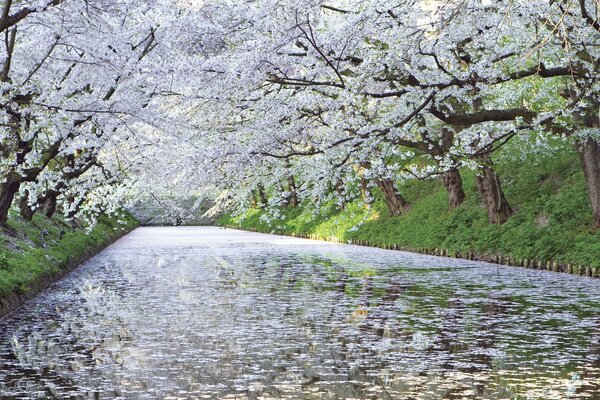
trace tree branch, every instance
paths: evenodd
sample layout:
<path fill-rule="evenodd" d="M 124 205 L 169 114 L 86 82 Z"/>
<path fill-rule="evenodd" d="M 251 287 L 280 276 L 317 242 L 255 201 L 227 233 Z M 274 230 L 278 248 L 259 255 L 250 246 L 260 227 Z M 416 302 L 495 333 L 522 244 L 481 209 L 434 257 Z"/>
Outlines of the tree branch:
<path fill-rule="evenodd" d="M 494 121 L 498 122 L 503 121 L 512 121 L 519 117 L 529 120 L 533 119 L 538 113 L 524 109 L 505 109 L 483 110 L 472 113 L 456 114 L 446 114 L 438 109 L 434 105 L 430 109 L 431 114 L 442 121 L 451 125 L 472 125 L 484 122 L 489 122 Z"/>
<path fill-rule="evenodd" d="M 0 33 L 4 31 L 17 24 L 29 15 L 33 13 L 41 11 L 45 11 L 49 8 L 57 5 L 63 2 L 65 0 L 53 0 L 49 2 L 42 8 L 37 8 L 25 7 L 18 11 L 13 15 L 9 15 L 9 11 L 12 1 L 7 1 L 4 6 L 2 17 L 0 20 Z"/>

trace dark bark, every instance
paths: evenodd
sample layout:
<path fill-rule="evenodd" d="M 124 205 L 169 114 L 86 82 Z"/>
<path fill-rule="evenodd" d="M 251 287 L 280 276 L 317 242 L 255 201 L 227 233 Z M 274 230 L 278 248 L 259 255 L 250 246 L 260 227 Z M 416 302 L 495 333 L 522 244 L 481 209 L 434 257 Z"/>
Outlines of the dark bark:
<path fill-rule="evenodd" d="M 19 205 L 20 211 L 22 218 L 28 221 L 31 221 L 36 210 L 29 205 L 29 191 L 26 191 L 19 201 Z"/>
<path fill-rule="evenodd" d="M 342 180 L 338 180 L 335 185 L 334 189 L 339 196 L 339 208 L 337 208 L 341 210 L 345 209 L 347 203 L 346 198 L 346 194 L 343 181 Z"/>
<path fill-rule="evenodd" d="M 451 148 L 454 142 L 456 131 L 460 131 L 462 128 L 456 126 L 452 128 L 447 127 L 443 127 L 440 132 L 439 137 L 436 137 L 426 130 L 421 130 L 421 141 L 397 140 L 397 143 L 403 146 L 415 149 L 432 156 L 440 159 L 447 155 Z M 448 194 L 448 207 L 451 210 L 461 205 L 464 201 L 466 197 L 463 189 L 461 176 L 457 167 L 452 168 L 443 175 L 443 182 Z M 456 163 L 457 159 L 452 159 Z M 423 123 L 423 127 L 427 126 Z"/>
<path fill-rule="evenodd" d="M 60 4 L 64 0 L 51 0 L 41 7 L 24 7 L 19 10 L 10 16 L 9 12 L 12 1 L 8 1 L 4 4 L 3 11 L 2 15 L 0 19 L 0 33 L 11 27 L 17 24 L 29 15 L 33 13 L 45 10 L 53 6 Z"/>
<path fill-rule="evenodd" d="M 584 173 L 586 183 L 586 187 L 592 211 L 594 231 L 600 227 L 600 144 L 595 137 L 587 137 L 577 142 L 577 149 Z M 600 131 L 600 120 L 598 117 L 598 105 L 597 101 L 593 96 L 586 99 L 588 103 L 596 105 L 581 108 L 573 116 L 575 123 L 579 130 Z M 573 96 L 574 92 L 569 91 L 564 94 L 569 100 L 569 96 Z"/>
<path fill-rule="evenodd" d="M 9 74 L 11 66 L 15 43 L 17 30 L 15 28 L 11 30 L 9 35 L 6 41 L 6 48 L 7 54 L 4 63 L 2 71 L 0 75 L 0 81 L 5 82 L 9 82 Z"/>
<path fill-rule="evenodd" d="M 463 187 L 462 179 L 459 171 L 456 167 L 446 172 L 443 177 L 443 182 L 448 194 L 448 206 L 450 210 L 454 209 L 460 206 L 464 201 L 466 197 Z"/>
<path fill-rule="evenodd" d="M 487 210 L 489 222 L 493 224 L 501 225 L 507 221 L 513 213 L 513 211 L 505 197 L 498 177 L 491 166 L 485 165 L 481 167 L 479 174 L 476 178 L 476 183 L 483 203 Z"/>
<path fill-rule="evenodd" d="M 595 230 L 600 228 L 600 144 L 591 137 L 584 142 L 578 145 L 578 150 L 581 163 L 583 168 L 588 196 L 592 210 L 593 220 L 593 227 Z"/>
<path fill-rule="evenodd" d="M 394 182 L 390 179 L 379 179 L 377 183 L 382 192 L 384 196 L 385 201 L 389 209 L 392 216 L 396 216 L 407 210 L 408 206 L 407 201 L 403 197 L 396 189 Z"/>
<path fill-rule="evenodd" d="M 288 180 L 288 189 L 290 193 L 290 194 L 288 198 L 288 206 L 292 208 L 295 208 L 299 206 L 299 200 L 297 194 L 297 188 L 294 177 L 289 175 Z"/>
<path fill-rule="evenodd" d="M 533 119 L 537 115 L 536 113 L 526 109 L 505 109 L 489 110 L 481 109 L 472 113 L 459 113 L 451 114 L 445 113 L 433 107 L 431 111 L 434 116 L 446 123 L 453 125 L 461 126 L 472 125 L 484 122 L 495 121 L 512 121 L 519 117 L 529 120 Z"/>
<path fill-rule="evenodd" d="M 57 209 L 57 198 L 60 193 L 54 190 L 48 191 L 41 204 L 41 207 L 46 217 L 51 218 L 55 213 Z"/>
<path fill-rule="evenodd" d="M 9 211 L 16 194 L 19 190 L 21 184 L 21 180 L 17 179 L 13 176 L 9 175 L 4 183 L 0 183 L 0 226 L 5 227 L 7 224 Z"/>
<path fill-rule="evenodd" d="M 265 189 L 263 185 L 258 183 L 257 188 L 259 204 L 259 207 L 262 208 L 266 206 L 268 202 Z"/>
<path fill-rule="evenodd" d="M 51 145 L 43 154 L 41 162 L 39 166 L 22 170 L 19 175 L 15 169 L 8 173 L 5 182 L 0 185 L 0 226 L 6 225 L 9 210 L 14 199 L 19 190 L 22 183 L 29 182 L 34 182 L 51 160 L 58 154 L 62 140 L 58 140 Z M 33 146 L 33 141 L 29 142 L 23 142 L 19 143 L 19 149 L 17 155 L 17 165 L 23 165 L 27 154 L 30 153 Z"/>

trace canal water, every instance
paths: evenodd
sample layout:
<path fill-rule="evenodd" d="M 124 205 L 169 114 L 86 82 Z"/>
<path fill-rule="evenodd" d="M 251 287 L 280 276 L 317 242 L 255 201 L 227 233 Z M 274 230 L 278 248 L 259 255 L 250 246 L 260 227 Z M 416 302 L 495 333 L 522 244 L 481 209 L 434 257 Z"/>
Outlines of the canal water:
<path fill-rule="evenodd" d="M 338 399 L 600 399 L 600 281 L 589 278 L 348 245 L 343 245 L 209 227 L 180 227 L 176 228 L 140 228 L 106 249 L 17 311 L 0 320 L 0 398 L 123 399 Z"/>

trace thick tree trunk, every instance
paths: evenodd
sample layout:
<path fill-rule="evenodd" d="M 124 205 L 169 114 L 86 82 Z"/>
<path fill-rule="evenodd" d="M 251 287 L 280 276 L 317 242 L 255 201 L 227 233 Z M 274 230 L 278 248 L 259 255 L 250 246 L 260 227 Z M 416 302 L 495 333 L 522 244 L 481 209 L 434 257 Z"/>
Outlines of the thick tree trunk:
<path fill-rule="evenodd" d="M 288 189 L 290 193 L 289 197 L 288 198 L 288 206 L 292 208 L 295 208 L 299 206 L 299 200 L 297 194 L 297 189 L 295 181 L 293 176 L 289 176 L 288 179 Z"/>
<path fill-rule="evenodd" d="M 47 193 L 44 200 L 42 204 L 42 208 L 44 213 L 48 218 L 52 218 L 52 217 L 55 213 L 57 209 L 57 198 L 59 194 L 59 192 L 55 191 L 52 190 Z"/>
<path fill-rule="evenodd" d="M 448 193 L 448 206 L 450 210 L 454 209 L 460 206 L 464 201 L 466 197 L 463 187 L 462 179 L 459 171 L 456 167 L 446 172 L 443 177 L 444 185 Z"/>
<path fill-rule="evenodd" d="M 19 190 L 22 181 L 13 178 L 9 176 L 5 182 L 0 184 L 0 226 L 6 226 L 7 224 L 9 211 L 16 194 Z"/>
<path fill-rule="evenodd" d="M 588 138 L 585 142 L 578 144 L 578 150 L 584 173 L 586 184 L 588 194 L 592 210 L 594 229 L 600 228 L 600 144 L 592 138 Z"/>
<path fill-rule="evenodd" d="M 19 205 L 20 211 L 22 218 L 28 221 L 31 221 L 35 212 L 35 211 L 29 204 L 29 193 L 30 192 L 26 191 L 24 196 L 19 199 Z"/>
<path fill-rule="evenodd" d="M 396 216 L 401 214 L 403 212 L 408 208 L 408 204 L 401 194 L 396 190 L 394 183 L 391 179 L 379 179 L 377 183 L 383 194 L 384 198 L 392 216 Z"/>
<path fill-rule="evenodd" d="M 490 166 L 484 166 L 480 168 L 480 173 L 476 178 L 477 187 L 481 196 L 483 203 L 487 210 L 489 222 L 493 224 L 501 225 L 507 221 L 513 213 L 513 211 L 505 197 L 498 177 L 494 171 Z"/>

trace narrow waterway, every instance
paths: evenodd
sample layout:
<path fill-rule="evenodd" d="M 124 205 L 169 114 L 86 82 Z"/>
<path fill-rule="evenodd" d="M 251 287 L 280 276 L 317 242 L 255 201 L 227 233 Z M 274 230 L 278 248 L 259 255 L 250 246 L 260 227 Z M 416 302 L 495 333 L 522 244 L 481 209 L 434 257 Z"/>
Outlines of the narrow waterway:
<path fill-rule="evenodd" d="M 139 228 L 81 266 L 37 298 L 0 321 L 0 398 L 171 399 L 217 398 L 224 399 L 364 399 L 600 399 L 600 280 L 475 262 L 206 227 L 175 228 Z"/>

